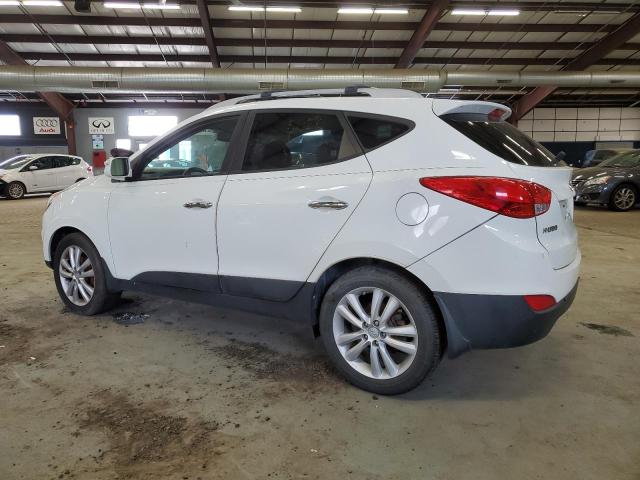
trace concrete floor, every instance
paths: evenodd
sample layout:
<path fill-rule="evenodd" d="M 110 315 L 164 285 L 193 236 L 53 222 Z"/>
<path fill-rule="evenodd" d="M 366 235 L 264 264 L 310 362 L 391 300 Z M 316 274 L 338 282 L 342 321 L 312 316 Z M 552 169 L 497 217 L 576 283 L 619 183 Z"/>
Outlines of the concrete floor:
<path fill-rule="evenodd" d="M 130 293 L 116 313 L 131 312 L 148 314 L 143 323 L 131 324 L 112 314 L 85 319 L 65 312 L 55 290 L 52 274 L 42 262 L 39 233 L 45 198 L 31 198 L 16 202 L 0 200 L 0 474 L 0 479 L 109 478 L 189 479 L 335 478 L 372 479 L 640 479 L 640 210 L 620 214 L 597 208 L 580 208 L 576 214 L 584 260 L 581 283 L 576 302 L 547 338 L 526 348 L 469 353 L 454 361 L 444 360 L 432 378 L 410 394 L 387 398 L 374 396 L 344 384 L 325 363 L 319 341 L 314 341 L 304 325 Z M 583 324 L 599 324 L 617 328 L 593 329 Z"/>

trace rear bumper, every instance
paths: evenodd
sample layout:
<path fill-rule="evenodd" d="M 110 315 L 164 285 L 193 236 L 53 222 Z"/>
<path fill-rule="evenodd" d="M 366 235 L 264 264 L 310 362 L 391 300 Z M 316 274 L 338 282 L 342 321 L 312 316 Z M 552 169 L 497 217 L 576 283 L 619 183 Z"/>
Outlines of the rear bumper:
<path fill-rule="evenodd" d="M 570 292 L 552 307 L 542 312 L 536 312 L 530 309 L 522 295 L 487 295 L 433 292 L 442 312 L 447 331 L 448 355 L 452 358 L 472 349 L 487 349 L 516 347 L 532 343 L 546 336 L 559 318 L 569 309 L 575 297 L 578 286 L 577 281 Z"/>

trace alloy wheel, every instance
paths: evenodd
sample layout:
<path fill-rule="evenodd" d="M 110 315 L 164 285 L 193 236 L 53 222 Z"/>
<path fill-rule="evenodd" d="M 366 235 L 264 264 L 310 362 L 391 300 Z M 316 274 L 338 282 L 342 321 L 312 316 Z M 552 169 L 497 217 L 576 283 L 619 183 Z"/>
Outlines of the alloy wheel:
<path fill-rule="evenodd" d="M 78 245 L 69 245 L 63 252 L 60 261 L 58 271 L 62 288 L 67 298 L 75 305 L 80 306 L 84 306 L 88 304 L 93 296 L 95 288 L 95 275 L 92 263 L 88 255 Z"/>
<path fill-rule="evenodd" d="M 389 379 L 399 376 L 407 370 L 415 359 L 418 347 L 418 333 L 416 325 L 409 311 L 398 298 L 383 289 L 374 287 L 360 287 L 345 294 L 336 307 L 333 318 L 333 333 L 335 342 L 343 358 L 354 370 L 373 379 Z"/>
<path fill-rule="evenodd" d="M 8 194 L 11 198 L 16 199 L 17 199 L 23 196 L 24 192 L 24 188 L 21 184 L 17 183 L 13 183 L 8 186 Z"/>
<path fill-rule="evenodd" d="M 621 210 L 627 210 L 631 208 L 636 202 L 635 192 L 632 188 L 624 186 L 617 190 L 614 196 L 614 203 L 617 208 Z"/>

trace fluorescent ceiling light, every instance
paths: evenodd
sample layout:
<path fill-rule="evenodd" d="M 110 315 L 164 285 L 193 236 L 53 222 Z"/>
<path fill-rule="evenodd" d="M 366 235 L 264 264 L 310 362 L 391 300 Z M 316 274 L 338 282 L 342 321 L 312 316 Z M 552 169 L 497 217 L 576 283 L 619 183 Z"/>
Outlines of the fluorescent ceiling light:
<path fill-rule="evenodd" d="M 275 7 L 268 7 L 265 9 L 269 12 L 284 12 L 297 13 L 301 12 L 301 8 L 299 7 L 277 6 L 273 6 Z"/>
<path fill-rule="evenodd" d="M 143 8 L 148 9 L 170 10 L 176 10 L 180 9 L 180 6 L 176 4 L 145 3 L 142 6 Z"/>
<path fill-rule="evenodd" d="M 518 11 L 520 10 L 489 10 L 487 15 L 494 16 L 518 16 L 520 12 Z"/>
<path fill-rule="evenodd" d="M 18 6 L 20 3 L 16 0 L 0 0 L 0 6 Z"/>
<path fill-rule="evenodd" d="M 453 15 L 477 15 L 484 16 L 488 13 L 484 10 L 480 9 L 453 9 L 451 13 Z"/>
<path fill-rule="evenodd" d="M 228 9 L 230 11 L 241 11 L 256 12 L 260 12 L 264 11 L 264 7 L 256 6 L 229 6 Z"/>
<path fill-rule="evenodd" d="M 453 15 L 467 15 L 484 16 L 488 15 L 493 16 L 516 16 L 520 14 L 519 10 L 510 10 L 494 9 L 490 10 L 480 9 L 453 9 L 451 13 Z"/>
<path fill-rule="evenodd" d="M 110 2 L 106 2 L 102 4 L 104 8 L 120 9 L 140 9 L 141 5 L 137 3 L 130 3 Z"/>
<path fill-rule="evenodd" d="M 375 11 L 371 8 L 346 7 L 344 8 L 339 8 L 338 11 L 339 14 L 371 14 Z"/>
<path fill-rule="evenodd" d="M 390 8 L 376 8 L 374 12 L 377 14 L 408 14 L 408 10 L 406 9 Z"/>
<path fill-rule="evenodd" d="M 63 6 L 63 2 L 56 0 L 25 0 L 21 2 L 25 6 Z"/>

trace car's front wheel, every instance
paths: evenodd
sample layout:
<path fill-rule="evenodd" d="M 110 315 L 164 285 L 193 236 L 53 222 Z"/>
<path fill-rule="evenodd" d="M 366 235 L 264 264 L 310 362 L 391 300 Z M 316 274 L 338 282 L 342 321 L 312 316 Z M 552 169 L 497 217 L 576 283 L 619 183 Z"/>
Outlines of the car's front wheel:
<path fill-rule="evenodd" d="M 417 386 L 438 364 L 440 357 L 441 337 L 435 311 L 426 295 L 415 283 L 393 270 L 375 266 L 368 266 L 355 269 L 345 274 L 333 283 L 324 297 L 320 314 L 320 330 L 324 345 L 333 363 L 349 382 L 363 389 L 376 393 L 391 395 L 405 392 Z"/>
<path fill-rule="evenodd" d="M 636 190 L 630 185 L 623 184 L 619 186 L 612 192 L 609 204 L 609 209 L 616 211 L 627 211 L 632 209 L 638 201 Z"/>
<path fill-rule="evenodd" d="M 62 239 L 55 250 L 53 263 L 55 283 L 61 298 L 70 311 L 84 315 L 93 315 L 114 307 L 120 296 L 120 292 L 110 292 L 107 288 L 105 271 L 98 252 L 90 240 L 84 235 L 80 233 L 72 233 Z"/>
<path fill-rule="evenodd" d="M 19 182 L 11 182 L 5 187 L 6 195 L 9 199 L 15 200 L 23 198 L 26 192 L 25 186 Z"/>

